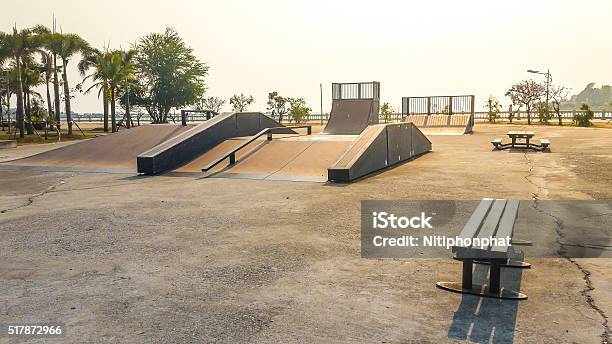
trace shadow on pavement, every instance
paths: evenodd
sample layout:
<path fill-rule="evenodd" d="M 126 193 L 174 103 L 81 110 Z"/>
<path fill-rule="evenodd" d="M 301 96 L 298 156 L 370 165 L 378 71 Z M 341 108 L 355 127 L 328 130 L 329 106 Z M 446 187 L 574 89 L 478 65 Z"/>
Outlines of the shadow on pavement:
<path fill-rule="evenodd" d="M 466 340 L 473 343 L 487 343 L 500 344 L 513 343 L 519 300 L 506 300 L 463 294 L 461 302 L 453 317 L 453 321 L 448 333 L 448 338 L 460 340 Z M 501 279 L 502 287 L 520 292 L 522 269 L 512 268 L 502 268 Z M 487 284 L 488 265 L 476 264 L 473 274 L 473 283 L 478 284 Z"/>

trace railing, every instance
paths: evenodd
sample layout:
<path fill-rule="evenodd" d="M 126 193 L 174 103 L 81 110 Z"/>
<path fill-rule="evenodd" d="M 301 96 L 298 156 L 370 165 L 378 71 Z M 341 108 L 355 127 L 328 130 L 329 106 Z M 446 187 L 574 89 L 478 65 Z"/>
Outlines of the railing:
<path fill-rule="evenodd" d="M 208 171 L 229 157 L 229 165 L 232 165 L 236 163 L 236 153 L 240 150 L 253 142 L 263 135 L 267 135 L 267 140 L 271 142 L 273 133 L 275 130 L 294 129 L 307 128 L 307 135 L 312 135 L 312 127 L 309 125 L 302 125 L 298 126 L 274 127 L 264 129 L 236 147 L 226 153 L 209 164 L 202 168 L 203 173 Z"/>
<path fill-rule="evenodd" d="M 103 114 L 91 113 L 73 113 L 73 121 L 78 122 L 103 122 Z M 307 122 L 325 122 L 329 119 L 329 114 L 311 113 L 301 119 L 302 123 Z M 380 114 L 379 119 L 381 123 L 389 123 L 402 121 L 405 115 L 398 113 L 393 113 L 386 115 Z M 594 119 L 604 120 L 608 120 L 612 119 L 612 110 L 608 111 L 593 111 L 594 115 Z M 585 111 L 579 110 L 564 110 L 560 112 L 562 119 L 569 120 L 573 119 L 575 114 L 585 113 Z M 187 121 L 192 122 L 203 122 L 209 118 L 204 114 L 187 114 Z M 481 122 L 489 120 L 489 113 L 485 111 L 474 112 L 474 120 Z M 508 122 L 510 113 L 507 111 L 500 111 L 496 117 L 496 121 Z M 523 120 L 527 118 L 527 111 L 513 111 L 513 120 Z M 141 121 L 146 123 L 152 120 L 147 114 L 132 114 L 134 122 L 139 115 Z M 179 123 L 181 119 L 180 113 L 175 116 L 171 114 L 168 119 L 171 123 Z M 283 122 L 293 123 L 296 120 L 285 114 L 283 117 Z M 531 112 L 531 118 L 534 120 L 539 120 L 538 112 Z M 267 112 L 265 115 L 278 121 L 278 116 Z M 551 121 L 558 118 L 555 112 L 551 110 Z M 466 112 L 454 112 L 453 115 L 470 114 Z M 119 113 L 116 117 L 120 118 L 124 115 Z M 65 120 L 64 113 L 61 118 Z"/>
<path fill-rule="evenodd" d="M 380 114 L 379 119 L 381 123 L 401 122 L 405 116 L 400 113 L 392 113 L 387 115 Z M 593 111 L 594 115 L 594 119 L 601 120 L 612 120 L 612 111 Z M 586 112 L 581 110 L 569 111 L 565 110 L 560 112 L 561 118 L 565 120 L 573 120 L 575 114 L 581 114 Z M 484 122 L 489 121 L 489 113 L 484 111 L 479 112 L 474 112 L 474 119 L 479 122 Z M 510 121 L 509 117 L 511 113 L 506 111 L 503 111 L 496 114 L 495 121 L 502 122 L 508 122 Z M 528 118 L 528 115 L 526 111 L 517 111 L 512 113 L 512 120 L 524 120 Z M 532 121 L 539 121 L 539 116 L 537 112 L 531 112 L 530 115 Z M 550 112 L 550 121 L 554 121 L 558 119 L 556 112 Z M 452 115 L 467 115 L 471 113 L 456 112 Z M 448 114 L 439 113 L 443 116 Z"/>

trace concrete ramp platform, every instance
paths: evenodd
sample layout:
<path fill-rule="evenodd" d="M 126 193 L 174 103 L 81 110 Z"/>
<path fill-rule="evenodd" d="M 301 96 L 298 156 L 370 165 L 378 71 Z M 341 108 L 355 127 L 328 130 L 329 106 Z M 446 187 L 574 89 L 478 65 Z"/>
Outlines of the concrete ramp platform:
<path fill-rule="evenodd" d="M 231 138 L 253 135 L 265 128 L 282 126 L 281 124 L 261 113 L 255 112 L 251 113 L 229 113 L 216 116 L 205 122 L 184 132 L 177 136 L 137 156 L 137 165 L 139 173 L 151 175 L 173 170 L 192 161 L 219 144 Z M 294 131 L 287 129 L 286 133 L 295 133 Z"/>
<path fill-rule="evenodd" d="M 328 180 L 338 182 L 350 182 L 369 174 L 408 160 L 432 150 L 431 141 L 412 123 L 393 123 L 369 126 L 328 170 Z"/>
<path fill-rule="evenodd" d="M 425 135 L 461 135 L 468 134 L 473 132 L 473 118 L 471 115 L 461 114 L 446 115 L 442 114 L 438 114 L 434 115 L 409 115 L 405 118 L 405 122 L 412 123 L 416 125 Z"/>
<path fill-rule="evenodd" d="M 226 164 L 216 166 L 208 176 L 213 177 L 273 180 L 308 181 L 327 182 L 327 170 L 353 142 L 357 136 L 345 135 L 330 136 L 324 135 L 284 137 L 270 141 L 265 139 L 254 142 L 237 152 L 237 163 L 230 166 Z M 198 172 L 203 167 L 230 149 L 239 145 L 241 141 L 232 142 L 228 140 L 208 152 L 184 167 L 178 169 L 174 172 Z M 216 150 L 221 154 L 213 154 Z"/>
<path fill-rule="evenodd" d="M 105 172 L 136 173 L 136 157 L 143 152 L 189 130 L 195 126 L 183 126 L 175 124 L 148 124 L 129 129 L 125 129 L 115 133 L 87 140 L 48 151 L 24 158 L 3 163 L 0 167 L 12 167 L 45 171 Z"/>

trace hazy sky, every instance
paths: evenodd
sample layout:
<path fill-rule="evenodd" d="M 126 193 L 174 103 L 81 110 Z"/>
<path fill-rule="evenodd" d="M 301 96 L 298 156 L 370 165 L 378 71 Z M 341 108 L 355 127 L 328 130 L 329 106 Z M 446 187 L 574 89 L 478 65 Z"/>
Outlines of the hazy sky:
<path fill-rule="evenodd" d="M 250 110 L 264 110 L 267 92 L 277 90 L 283 95 L 295 97 L 303 96 L 314 111 L 319 111 L 319 84 L 323 83 L 324 111 L 330 111 L 331 82 L 381 81 L 381 101 L 388 101 L 396 109 L 401 106 L 401 96 L 475 94 L 480 109 L 490 93 L 502 100 L 506 89 L 514 82 L 539 75 L 527 74 L 525 70 L 550 68 L 554 81 L 572 88 L 576 94 L 589 82 L 612 83 L 612 0 L 532 0 L 528 1 L 474 0 L 383 1 L 313 0 L 304 1 L 260 0 L 187 1 L 181 0 L 30 1 L 9 1 L 3 5 L 0 30 L 7 31 L 16 23 L 19 28 L 40 24 L 51 25 L 54 12 L 62 31 L 78 33 L 97 48 L 110 43 L 111 48 L 126 47 L 147 33 L 163 31 L 166 26 L 173 26 L 194 50 L 196 55 L 210 67 L 207 94 L 227 98 L 236 93 L 245 92 L 255 96 L 257 102 Z M 76 96 L 73 107 L 76 112 L 101 112 L 101 103 L 94 94 Z M 76 70 L 76 61 L 71 61 L 69 77 L 73 85 L 81 79 Z"/>

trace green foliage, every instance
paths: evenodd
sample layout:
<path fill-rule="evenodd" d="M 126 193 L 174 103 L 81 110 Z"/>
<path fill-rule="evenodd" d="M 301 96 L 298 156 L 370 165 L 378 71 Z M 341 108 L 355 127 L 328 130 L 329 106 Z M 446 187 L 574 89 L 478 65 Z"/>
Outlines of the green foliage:
<path fill-rule="evenodd" d="M 528 124 L 531 124 L 531 112 L 535 104 L 545 95 L 546 91 L 546 87 L 543 85 L 533 80 L 525 80 L 513 85 L 506 93 L 506 96 L 510 97 L 512 103 L 520 107 L 523 105 L 525 106 L 528 114 Z"/>
<path fill-rule="evenodd" d="M 217 113 L 220 113 L 221 108 L 226 102 L 226 100 L 224 100 L 218 97 L 214 97 L 210 96 L 212 97 L 206 97 L 200 98 L 194 106 L 196 110 L 211 110 Z"/>
<path fill-rule="evenodd" d="M 485 105 L 488 111 L 487 117 L 488 116 L 489 123 L 495 123 L 496 120 L 499 116 L 500 111 L 501 113 L 501 105 L 499 101 L 494 97 L 490 95 Z"/>
<path fill-rule="evenodd" d="M 195 104 L 205 92 L 204 78 L 208 72 L 208 67 L 196 58 L 191 48 L 187 46 L 183 40 L 174 29 L 167 28 L 164 33 L 151 33 L 139 39 L 136 48 L 138 52 L 136 56 L 136 77 L 139 82 L 140 86 L 131 101 L 147 111 L 155 123 L 165 123 L 172 108 L 184 107 Z"/>
<path fill-rule="evenodd" d="M 277 91 L 273 91 L 268 94 L 267 109 L 272 111 L 272 115 L 273 119 L 277 114 L 278 121 L 282 123 L 283 115 L 287 113 L 288 98 L 280 96 Z"/>
<path fill-rule="evenodd" d="M 294 120 L 297 123 L 302 123 L 304 118 L 313 110 L 307 106 L 305 100 L 302 98 L 289 98 L 288 101 L 290 103 L 289 114 L 290 118 Z"/>
<path fill-rule="evenodd" d="M 234 112 L 245 112 L 248 108 L 248 106 L 252 104 L 255 100 L 253 96 L 251 95 L 247 96 L 242 93 L 240 95 L 234 94 L 230 99 L 230 103 Z"/>
<path fill-rule="evenodd" d="M 548 125 L 551 118 L 552 118 L 552 114 L 550 110 L 550 106 L 544 102 L 539 102 L 536 106 L 536 108 L 538 115 L 540 123 L 544 123 L 544 124 Z"/>
<path fill-rule="evenodd" d="M 393 112 L 393 111 L 389 103 L 388 102 L 384 102 L 380 109 L 380 114 L 382 117 L 385 123 L 388 123 Z"/>
<path fill-rule="evenodd" d="M 589 106 L 587 105 L 589 104 L 583 104 L 580 108 L 580 110 L 585 112 L 575 114 L 573 119 L 573 123 L 579 126 L 584 127 L 588 127 L 592 125 L 591 120 L 593 119 L 594 115 L 593 111 L 591 111 Z"/>

